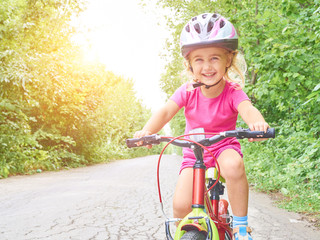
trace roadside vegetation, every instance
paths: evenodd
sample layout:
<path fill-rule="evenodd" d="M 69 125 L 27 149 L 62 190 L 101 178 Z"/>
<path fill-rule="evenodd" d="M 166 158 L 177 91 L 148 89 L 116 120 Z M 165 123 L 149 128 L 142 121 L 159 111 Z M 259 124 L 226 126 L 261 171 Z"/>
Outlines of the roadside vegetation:
<path fill-rule="evenodd" d="M 315 221 L 320 218 L 320 142 L 319 138 L 320 132 L 320 0 L 282 0 L 260 1 L 249 0 L 241 1 L 220 0 L 216 1 L 204 0 L 159 0 L 158 5 L 169 10 L 172 14 L 167 16 L 167 25 L 172 31 L 172 38 L 167 41 L 167 52 L 163 57 L 169 61 L 162 79 L 162 89 L 169 97 L 179 85 L 188 80 L 183 74 L 184 68 L 179 50 L 179 35 L 183 26 L 193 16 L 206 12 L 217 12 L 226 17 L 235 25 L 240 36 L 240 50 L 244 55 L 248 67 L 245 90 L 254 104 L 262 113 L 270 125 L 276 128 L 277 134 L 276 139 L 258 143 L 242 142 L 248 177 L 252 186 L 259 190 L 271 193 L 279 193 L 283 196 L 279 205 L 287 209 L 312 215 Z M 171 125 L 174 135 L 180 135 L 184 128 L 184 121 L 181 113 L 173 120 Z M 244 123 L 239 118 L 239 126 L 246 127 Z"/>
<path fill-rule="evenodd" d="M 97 63 L 89 63 L 84 60 L 81 50 L 71 39 L 76 30 L 69 24 L 71 17 L 75 16 L 86 8 L 82 1 L 68 1 L 50 0 L 46 1 L 30 0 L 1 0 L 0 5 L 0 110 L 0 178 L 18 174 L 28 174 L 45 170 L 56 170 L 87 165 L 146 153 L 145 149 L 130 150 L 125 147 L 125 139 L 132 136 L 134 132 L 142 127 L 151 112 L 135 96 L 132 82 L 105 70 L 105 66 Z"/>

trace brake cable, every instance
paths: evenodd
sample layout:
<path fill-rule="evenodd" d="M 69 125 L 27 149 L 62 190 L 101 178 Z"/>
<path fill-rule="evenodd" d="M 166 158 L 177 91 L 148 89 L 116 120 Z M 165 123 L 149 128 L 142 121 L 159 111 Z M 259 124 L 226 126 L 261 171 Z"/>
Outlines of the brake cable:
<path fill-rule="evenodd" d="M 218 170 L 218 173 L 217 178 L 215 182 L 205 193 L 206 194 L 218 183 L 220 176 L 220 167 L 218 162 L 216 158 L 213 154 L 208 148 L 197 142 L 190 139 L 182 138 L 184 137 L 194 135 L 217 135 L 217 133 L 190 133 L 192 134 L 187 134 L 176 137 L 167 137 L 161 136 L 161 138 L 166 139 L 164 138 L 171 139 L 163 148 L 159 156 L 157 167 L 157 180 L 158 192 L 159 200 L 161 205 L 161 209 L 166 219 L 169 219 L 166 215 L 163 208 L 163 204 L 162 200 L 160 184 L 160 165 L 161 159 L 166 148 L 174 141 L 178 139 L 181 140 L 191 142 L 199 146 L 208 152 L 212 157 L 214 161 L 214 163 Z"/>

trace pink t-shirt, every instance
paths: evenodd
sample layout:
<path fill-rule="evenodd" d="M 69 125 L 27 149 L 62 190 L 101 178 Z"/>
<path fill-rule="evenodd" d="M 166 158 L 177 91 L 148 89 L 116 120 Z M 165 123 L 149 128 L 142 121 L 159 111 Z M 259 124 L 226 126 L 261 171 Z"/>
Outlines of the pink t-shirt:
<path fill-rule="evenodd" d="M 188 83 L 184 84 L 169 98 L 174 101 L 180 108 L 185 107 L 184 113 L 186 118 L 186 124 L 185 133 L 189 133 L 190 130 L 197 128 L 204 128 L 205 132 L 209 132 L 218 133 L 224 131 L 236 129 L 236 123 L 238 115 L 237 107 L 242 101 L 249 100 L 249 98 L 243 90 L 237 90 L 235 84 L 226 81 L 224 89 L 218 97 L 214 98 L 208 98 L 203 95 L 199 87 L 191 91 L 187 91 Z M 234 145 L 240 149 L 240 143 L 234 138 L 227 138 L 210 147 L 211 150 L 215 151 L 228 145 Z M 192 150 L 188 149 L 183 149 L 184 159 L 189 158 L 194 159 Z M 205 152 L 204 159 L 207 166 L 210 156 L 209 154 Z"/>

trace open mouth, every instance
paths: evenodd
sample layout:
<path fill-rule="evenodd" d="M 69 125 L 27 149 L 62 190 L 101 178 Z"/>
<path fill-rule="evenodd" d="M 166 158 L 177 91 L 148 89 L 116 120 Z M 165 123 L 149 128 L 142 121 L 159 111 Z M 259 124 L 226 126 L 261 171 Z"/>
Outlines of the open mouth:
<path fill-rule="evenodd" d="M 202 75 L 206 78 L 211 78 L 215 76 L 215 73 L 203 73 Z"/>

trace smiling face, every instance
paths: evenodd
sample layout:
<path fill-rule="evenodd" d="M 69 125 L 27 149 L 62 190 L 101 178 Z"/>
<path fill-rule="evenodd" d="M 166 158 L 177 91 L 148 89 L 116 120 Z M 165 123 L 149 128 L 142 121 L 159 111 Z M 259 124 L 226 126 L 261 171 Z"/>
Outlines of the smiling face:
<path fill-rule="evenodd" d="M 201 82 L 207 85 L 211 85 L 216 83 L 222 79 L 226 72 L 227 67 L 231 66 L 232 58 L 232 54 L 226 50 L 222 48 L 210 47 L 205 48 L 200 48 L 195 50 L 190 53 L 189 58 L 189 62 L 192 68 L 193 73 L 194 77 L 197 81 Z"/>

